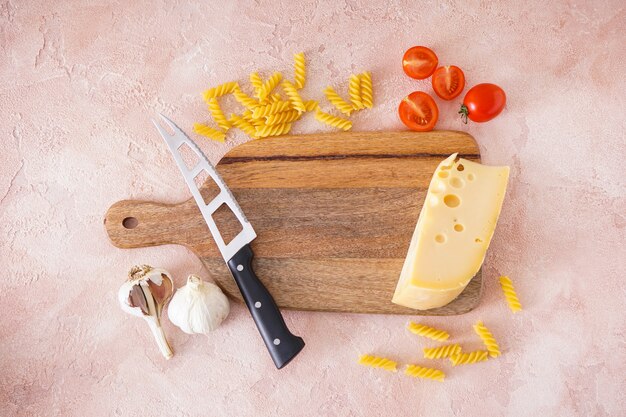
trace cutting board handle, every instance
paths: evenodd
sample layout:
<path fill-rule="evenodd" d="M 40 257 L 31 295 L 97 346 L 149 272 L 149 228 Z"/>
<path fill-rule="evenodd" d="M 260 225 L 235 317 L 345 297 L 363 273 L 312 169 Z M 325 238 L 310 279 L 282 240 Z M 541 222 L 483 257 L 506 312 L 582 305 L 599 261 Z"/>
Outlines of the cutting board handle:
<path fill-rule="evenodd" d="M 185 244 L 173 239 L 178 234 L 172 232 L 180 229 L 184 220 L 181 219 L 179 206 L 134 200 L 123 200 L 112 205 L 108 210 L 104 219 L 104 224 L 109 237 L 115 246 L 121 248 L 136 248 L 176 243 L 177 244 Z"/>

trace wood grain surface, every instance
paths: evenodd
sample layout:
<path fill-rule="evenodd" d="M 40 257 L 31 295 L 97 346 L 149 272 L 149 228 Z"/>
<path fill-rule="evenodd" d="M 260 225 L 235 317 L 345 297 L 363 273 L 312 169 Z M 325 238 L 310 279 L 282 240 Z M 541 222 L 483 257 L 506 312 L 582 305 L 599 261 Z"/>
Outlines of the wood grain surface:
<path fill-rule="evenodd" d="M 392 304 L 391 300 L 432 174 L 439 163 L 455 151 L 468 160 L 480 161 L 479 149 L 470 134 L 453 131 L 423 132 L 353 132 L 282 137 L 251 141 L 229 151 L 216 166 L 259 236 L 251 243 L 255 254 L 254 268 L 281 308 L 341 312 L 433 315 L 455 315 L 469 311 L 477 305 L 481 297 L 482 279 L 480 271 L 460 296 L 446 307 L 424 311 L 417 311 Z M 212 239 L 208 229 L 193 199 L 174 205 L 128 200 L 117 202 L 106 213 L 105 226 L 112 243 L 119 248 L 133 248 L 167 244 L 184 244 L 200 257 L 212 278 L 232 297 L 241 300 L 240 294 Z M 234 236 L 239 229 L 230 212 L 218 212 L 214 216 L 223 235 Z M 203 187 L 203 193 L 210 193 L 212 182 L 209 178 Z M 128 229 L 129 223 L 131 218 L 136 220 L 136 227 Z"/>

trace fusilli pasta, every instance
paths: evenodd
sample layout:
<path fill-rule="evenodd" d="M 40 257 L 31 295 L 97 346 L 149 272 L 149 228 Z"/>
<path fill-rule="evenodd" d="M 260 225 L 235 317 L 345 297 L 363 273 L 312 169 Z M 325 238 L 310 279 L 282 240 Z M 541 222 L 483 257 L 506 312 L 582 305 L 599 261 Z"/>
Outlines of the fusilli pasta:
<path fill-rule="evenodd" d="M 305 105 L 306 111 L 309 112 L 317 110 L 319 108 L 319 104 L 317 101 L 313 100 L 309 100 L 304 103 Z"/>
<path fill-rule="evenodd" d="M 304 103 L 302 99 L 295 86 L 289 81 L 285 80 L 282 85 L 286 95 L 291 103 L 292 107 L 296 110 L 300 112 L 305 112 L 306 108 Z"/>
<path fill-rule="evenodd" d="M 265 100 L 282 79 L 282 74 L 279 72 L 275 72 L 272 76 L 265 81 L 261 87 L 258 92 L 258 99 L 261 101 Z"/>
<path fill-rule="evenodd" d="M 290 101 L 280 101 L 272 103 L 265 105 L 256 107 L 252 113 L 252 118 L 255 119 L 286 111 L 290 109 L 291 105 Z"/>
<path fill-rule="evenodd" d="M 449 345 L 445 345 L 432 348 L 424 348 L 423 350 L 424 354 L 424 358 L 432 359 L 436 359 L 447 358 L 457 354 L 461 353 L 461 346 L 458 344 L 451 344 Z"/>
<path fill-rule="evenodd" d="M 263 85 L 263 81 L 259 74 L 255 72 L 254 72 L 250 74 L 249 79 L 255 91 L 255 95 L 258 99 L 259 95 L 259 92 Z"/>
<path fill-rule="evenodd" d="M 350 130 L 352 126 L 352 122 L 348 120 L 323 112 L 318 109 L 315 115 L 316 120 L 328 125 L 332 126 L 345 131 Z"/>
<path fill-rule="evenodd" d="M 344 100 L 330 85 L 323 91 L 330 103 L 338 109 L 342 113 L 349 116 L 353 110 L 352 105 Z"/>
<path fill-rule="evenodd" d="M 445 377 L 445 373 L 443 371 L 436 369 L 423 367 L 412 364 L 407 366 L 404 372 L 406 375 L 419 378 L 426 379 L 430 379 L 442 382 L 444 382 Z"/>
<path fill-rule="evenodd" d="M 232 124 L 236 127 L 240 129 L 253 138 L 257 139 L 258 137 L 256 133 L 256 127 L 243 117 L 238 115 L 232 114 L 229 119 Z"/>
<path fill-rule="evenodd" d="M 259 105 L 265 105 L 280 101 L 284 101 L 280 95 L 281 94 L 274 93 L 272 94 L 271 94 L 264 99 L 259 101 Z"/>
<path fill-rule="evenodd" d="M 227 131 L 231 126 L 229 122 L 223 112 L 216 98 L 211 98 L 207 101 L 208 105 L 208 108 L 214 120 L 222 130 Z"/>
<path fill-rule="evenodd" d="M 363 105 L 367 108 L 373 108 L 373 92 L 371 75 L 372 74 L 368 71 L 361 73 L 361 85 L 360 83 L 361 91 L 361 96 Z"/>
<path fill-rule="evenodd" d="M 451 360 L 453 366 L 468 364 L 471 364 L 479 362 L 487 361 L 488 357 L 488 351 L 478 350 L 480 351 L 475 351 L 467 353 L 460 353 L 450 357 L 450 362 Z"/>
<path fill-rule="evenodd" d="M 495 339 L 492 334 L 482 322 L 483 321 L 478 321 L 473 327 L 475 331 L 482 340 L 489 353 L 490 356 L 494 358 L 498 357 L 501 353 L 500 352 L 499 347 Z"/>
<path fill-rule="evenodd" d="M 297 89 L 301 89 L 305 86 L 306 74 L 305 57 L 303 52 L 294 55 L 294 84 Z"/>
<path fill-rule="evenodd" d="M 391 360 L 386 358 L 369 355 L 361 355 L 358 362 L 359 364 L 375 368 L 380 368 L 389 371 L 393 372 L 397 372 L 397 363 Z"/>
<path fill-rule="evenodd" d="M 248 109 L 252 109 L 260 104 L 253 98 L 249 96 L 245 93 L 239 88 L 236 88 L 233 92 L 233 94 L 236 100 L 241 104 Z"/>
<path fill-rule="evenodd" d="M 289 132 L 291 128 L 291 124 L 287 123 L 282 124 L 274 125 L 262 125 L 256 127 L 256 135 L 261 138 L 272 136 L 277 136 L 285 134 Z"/>
<path fill-rule="evenodd" d="M 351 74 L 349 81 L 349 88 L 348 90 L 353 109 L 357 110 L 365 108 L 362 102 L 361 93 L 361 79 L 359 75 Z"/>
<path fill-rule="evenodd" d="M 286 111 L 267 116 L 265 116 L 266 121 L 265 122 L 266 125 L 273 125 L 291 122 L 296 120 L 301 117 L 301 113 L 295 109 Z"/>
<path fill-rule="evenodd" d="M 291 123 L 300 119 L 304 112 L 315 112 L 316 120 L 342 130 L 351 130 L 352 121 L 322 111 L 317 100 L 304 100 L 299 91 L 305 86 L 307 74 L 306 62 L 304 52 L 294 54 L 294 81 L 284 80 L 281 72 L 275 72 L 265 80 L 256 72 L 251 73 L 249 79 L 254 89 L 254 95 L 248 95 L 242 90 L 237 82 L 226 82 L 203 92 L 203 97 L 208 104 L 208 108 L 219 129 L 198 123 L 194 124 L 194 131 L 215 140 L 223 142 L 227 131 L 234 126 L 240 129 L 253 138 L 265 137 L 284 134 L 290 131 Z M 348 116 L 355 110 L 372 107 L 372 91 L 371 76 L 369 72 L 350 76 L 349 85 L 350 101 L 347 101 L 330 86 L 325 89 L 324 93 L 330 103 L 342 113 Z M 233 93 L 235 100 L 246 109 L 240 114 L 233 114 L 227 119 L 217 98 Z M 281 83 L 283 92 L 273 91 Z"/>
<path fill-rule="evenodd" d="M 447 340 L 449 338 L 449 334 L 447 332 L 433 328 L 429 326 L 424 325 L 412 322 L 408 323 L 408 330 L 417 335 L 429 338 L 434 340 L 443 341 Z"/>
<path fill-rule="evenodd" d="M 243 119 L 247 121 L 251 124 L 256 127 L 258 126 L 262 126 L 266 124 L 264 118 L 256 118 L 256 119 L 252 117 L 252 112 L 250 111 L 244 111 L 242 114 Z"/>
<path fill-rule="evenodd" d="M 515 290 L 512 283 L 511 279 L 507 276 L 501 276 L 499 280 L 501 284 L 503 292 L 510 309 L 514 313 L 522 310 L 522 307 Z"/>
<path fill-rule="evenodd" d="M 225 134 L 224 132 L 199 123 L 194 123 L 193 130 L 197 133 L 201 135 L 205 136 L 213 140 L 218 141 L 223 143 L 225 140 Z"/>
<path fill-rule="evenodd" d="M 228 82 L 209 89 L 203 93 L 203 97 L 205 101 L 207 101 L 212 98 L 216 98 L 228 94 L 232 93 L 238 86 L 238 82 Z"/>

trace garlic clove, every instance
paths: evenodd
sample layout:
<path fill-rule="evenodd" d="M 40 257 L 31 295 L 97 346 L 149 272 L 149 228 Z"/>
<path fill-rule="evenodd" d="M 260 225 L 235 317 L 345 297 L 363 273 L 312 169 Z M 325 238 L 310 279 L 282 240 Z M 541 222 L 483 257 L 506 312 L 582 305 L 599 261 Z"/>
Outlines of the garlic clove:
<path fill-rule="evenodd" d="M 148 306 L 148 302 L 145 294 L 141 286 L 137 285 L 132 285 L 128 299 L 128 304 L 132 307 L 139 308 L 143 315 L 150 315 L 150 310 Z"/>
<path fill-rule="evenodd" d="M 129 278 L 121 287 L 118 293 L 118 300 L 122 309 L 126 312 L 135 316 L 144 318 L 148 324 L 153 334 L 161 352 L 166 359 L 172 358 L 173 354 L 172 350 L 168 343 L 160 323 L 160 319 L 163 308 L 171 298 L 173 294 L 173 282 L 168 272 L 161 269 L 156 269 L 146 265 L 132 267 L 129 273 Z"/>

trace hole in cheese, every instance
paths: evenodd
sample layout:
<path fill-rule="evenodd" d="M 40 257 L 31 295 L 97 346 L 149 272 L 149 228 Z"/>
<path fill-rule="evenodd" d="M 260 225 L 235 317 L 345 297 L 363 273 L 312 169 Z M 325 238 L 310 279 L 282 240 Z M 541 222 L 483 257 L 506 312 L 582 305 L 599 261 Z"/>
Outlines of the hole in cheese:
<path fill-rule="evenodd" d="M 460 171 L 464 171 L 464 167 L 465 168 L 463 164 L 460 164 L 457 166 L 457 170 Z"/>
<path fill-rule="evenodd" d="M 482 239 L 478 238 L 476 238 L 475 241 L 475 243 L 482 243 L 483 241 Z"/>
<path fill-rule="evenodd" d="M 439 193 L 445 191 L 446 187 L 444 183 L 441 181 L 437 180 L 435 181 L 434 181 L 432 186 L 431 187 L 431 192 L 434 193 Z"/>
<path fill-rule="evenodd" d="M 443 178 L 447 178 L 449 174 L 448 171 L 441 171 L 438 173 L 438 177 Z"/>
<path fill-rule="evenodd" d="M 469 173 L 467 177 L 467 178 L 469 181 L 473 181 L 475 179 L 475 175 L 473 173 Z"/>
<path fill-rule="evenodd" d="M 443 234 L 439 234 L 435 236 L 435 241 L 439 243 L 444 243 L 446 240 L 446 236 Z"/>
<path fill-rule="evenodd" d="M 457 177 L 454 177 L 449 180 L 450 185 L 455 188 L 463 188 L 463 187 L 465 184 L 463 180 Z"/>
<path fill-rule="evenodd" d="M 464 226 L 461 224 L 455 224 L 454 226 L 454 230 L 458 232 L 462 232 L 464 230 Z"/>
<path fill-rule="evenodd" d="M 454 208 L 460 205 L 460 201 L 459 197 L 453 194 L 449 194 L 444 197 L 444 204 L 450 208 Z"/>

